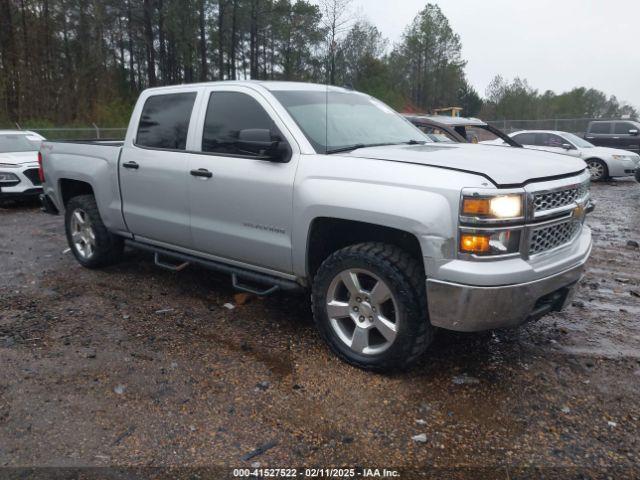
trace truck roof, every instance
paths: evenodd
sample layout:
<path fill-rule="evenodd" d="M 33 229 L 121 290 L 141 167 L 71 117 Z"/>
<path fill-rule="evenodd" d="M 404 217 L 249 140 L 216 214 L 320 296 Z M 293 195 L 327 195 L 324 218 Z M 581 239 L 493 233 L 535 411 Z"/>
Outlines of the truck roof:
<path fill-rule="evenodd" d="M 322 84 L 282 81 L 241 80 L 230 80 L 226 81 L 218 81 L 197 83 L 158 87 L 153 87 L 146 90 L 156 92 L 176 90 L 196 87 L 224 85 L 235 86 L 258 86 L 270 91 L 296 90 L 303 91 L 325 91 L 327 90 L 335 92 L 351 92 L 353 91 L 345 88 Z"/>

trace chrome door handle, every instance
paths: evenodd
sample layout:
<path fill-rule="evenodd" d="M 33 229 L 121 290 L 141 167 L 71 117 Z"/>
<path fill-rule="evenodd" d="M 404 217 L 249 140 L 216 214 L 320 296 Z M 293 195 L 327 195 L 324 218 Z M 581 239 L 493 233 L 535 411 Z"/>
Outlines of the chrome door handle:
<path fill-rule="evenodd" d="M 132 161 L 121 164 L 123 167 L 129 169 L 139 169 L 139 164 L 133 161 Z"/>
<path fill-rule="evenodd" d="M 190 174 L 195 177 L 210 179 L 214 175 L 209 171 L 205 169 L 199 169 L 195 170 L 191 170 Z"/>

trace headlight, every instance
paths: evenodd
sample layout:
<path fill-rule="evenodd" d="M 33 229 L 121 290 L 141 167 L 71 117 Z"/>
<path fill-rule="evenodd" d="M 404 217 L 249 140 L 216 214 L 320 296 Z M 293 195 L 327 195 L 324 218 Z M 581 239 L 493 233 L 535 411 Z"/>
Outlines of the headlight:
<path fill-rule="evenodd" d="M 463 196 L 461 216 L 468 217 L 474 217 L 482 219 L 509 220 L 522 218 L 523 214 L 523 196 L 518 194 L 511 195 L 502 195 L 489 197 L 473 196 Z"/>
<path fill-rule="evenodd" d="M 15 184 L 20 183 L 20 181 L 19 177 L 18 177 L 12 173 L 6 172 L 0 172 L 0 184 Z"/>
<path fill-rule="evenodd" d="M 465 189 L 462 193 L 459 222 L 459 241 L 458 250 L 460 254 L 477 257 L 514 255 L 519 253 L 523 227 L 525 219 L 525 200 L 524 193 L 511 191 L 502 193 L 496 190 L 482 189 Z"/>
<path fill-rule="evenodd" d="M 612 155 L 612 158 L 615 160 L 621 160 L 630 159 L 630 156 L 624 155 Z"/>

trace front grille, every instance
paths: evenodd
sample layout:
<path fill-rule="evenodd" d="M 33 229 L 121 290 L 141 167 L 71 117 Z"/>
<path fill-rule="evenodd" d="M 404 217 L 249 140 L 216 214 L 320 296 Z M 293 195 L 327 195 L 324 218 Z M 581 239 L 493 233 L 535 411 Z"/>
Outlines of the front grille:
<path fill-rule="evenodd" d="M 533 230 L 529 246 L 529 255 L 533 255 L 547 251 L 568 243 L 573 240 L 581 228 L 581 223 L 574 220 Z"/>
<path fill-rule="evenodd" d="M 535 212 L 542 212 L 568 206 L 583 198 L 587 195 L 589 188 L 589 183 L 587 182 L 578 186 L 566 189 L 534 194 L 533 202 Z"/>
<path fill-rule="evenodd" d="M 39 170 L 36 168 L 32 169 L 28 169 L 23 172 L 23 173 L 31 182 L 34 186 L 39 186 L 43 183 L 40 181 L 39 174 Z"/>

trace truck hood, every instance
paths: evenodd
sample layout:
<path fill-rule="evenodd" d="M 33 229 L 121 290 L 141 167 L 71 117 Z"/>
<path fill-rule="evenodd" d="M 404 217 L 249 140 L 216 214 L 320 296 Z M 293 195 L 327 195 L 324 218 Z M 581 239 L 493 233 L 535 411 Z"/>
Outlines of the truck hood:
<path fill-rule="evenodd" d="M 474 173 L 485 177 L 499 187 L 511 187 L 520 186 L 534 180 L 539 180 L 551 177 L 561 177 L 582 173 L 586 167 L 585 162 L 581 159 L 553 153 L 516 148 L 466 144 L 427 144 L 423 145 L 398 145 L 358 149 L 344 156 L 409 163 Z"/>
<path fill-rule="evenodd" d="M 22 165 L 24 164 L 33 163 L 38 161 L 38 151 L 31 151 L 29 152 L 0 152 L 0 164 Z"/>

